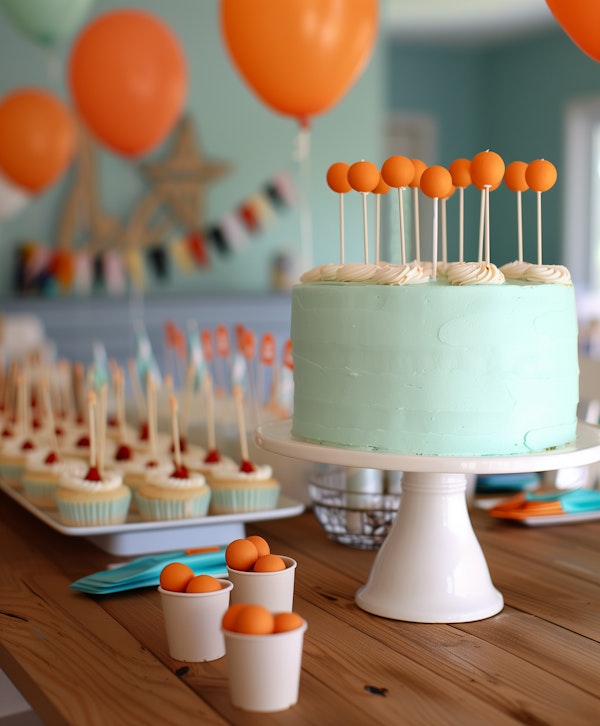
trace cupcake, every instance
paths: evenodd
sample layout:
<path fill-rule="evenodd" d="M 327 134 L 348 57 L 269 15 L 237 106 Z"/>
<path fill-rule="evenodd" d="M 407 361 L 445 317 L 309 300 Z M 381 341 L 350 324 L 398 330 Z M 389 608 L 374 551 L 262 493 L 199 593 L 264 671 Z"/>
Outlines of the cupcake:
<path fill-rule="evenodd" d="M 31 437 L 26 437 L 16 438 L 6 439 L 0 451 L 0 475 L 7 483 L 16 488 L 21 488 L 22 476 L 26 465 L 32 454 L 39 449 Z"/>
<path fill-rule="evenodd" d="M 171 457 L 162 457 L 159 459 L 153 459 L 147 456 L 145 460 L 141 458 L 135 458 L 129 461 L 121 461 L 116 466 L 117 470 L 121 472 L 123 479 L 123 483 L 131 489 L 132 493 L 132 500 L 130 506 L 130 512 L 134 512 L 138 511 L 137 502 L 137 493 L 139 488 L 147 482 L 149 476 L 155 476 L 159 474 L 163 476 L 168 476 L 173 470 L 173 463 Z"/>
<path fill-rule="evenodd" d="M 131 499 L 131 490 L 122 483 L 122 475 L 114 471 L 103 471 L 101 475 L 96 468 L 82 465 L 62 473 L 60 485 L 54 493 L 61 523 L 70 526 L 101 526 L 125 523 Z"/>
<path fill-rule="evenodd" d="M 82 464 L 74 460 L 63 460 L 55 450 L 45 448 L 32 453 L 25 466 L 22 477 L 23 494 L 34 505 L 41 508 L 54 508 L 56 504 L 54 494 L 60 484 L 62 474 Z"/>
<path fill-rule="evenodd" d="M 171 467 L 170 472 L 166 474 L 160 471 L 148 474 L 146 482 L 139 487 L 136 494 L 136 504 L 143 520 L 169 520 L 202 517 L 207 514 L 211 496 L 211 490 L 207 484 L 204 476 L 196 472 L 191 472 L 183 465 Z"/>
<path fill-rule="evenodd" d="M 224 514 L 257 511 L 272 509 L 277 505 L 280 489 L 280 483 L 273 478 L 272 468 L 268 465 L 258 465 L 244 459 L 239 468 L 233 470 L 229 467 L 215 467 L 211 473 L 210 484 L 212 493 L 210 510 L 212 514 Z"/>

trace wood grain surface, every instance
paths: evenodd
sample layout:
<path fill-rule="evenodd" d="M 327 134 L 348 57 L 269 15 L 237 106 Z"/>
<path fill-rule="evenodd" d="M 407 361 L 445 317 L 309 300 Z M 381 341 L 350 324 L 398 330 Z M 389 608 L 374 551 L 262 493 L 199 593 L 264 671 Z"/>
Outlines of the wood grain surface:
<path fill-rule="evenodd" d="M 233 707 L 229 699 L 226 658 L 209 663 L 186 664 L 169 658 L 158 592 L 153 588 L 94 598 L 69 589 L 72 580 L 106 567 L 115 558 L 81 538 L 65 536 L 47 527 L 5 495 L 0 493 L 0 665 L 46 724 L 164 724 L 305 725 L 326 726 L 372 724 L 474 725 L 529 724 L 600 724 L 600 521 L 533 529 L 492 519 L 481 511 L 472 512 L 473 523 L 495 584 L 505 598 L 505 608 L 491 619 L 461 624 L 417 624 L 381 618 L 362 611 L 354 602 L 355 592 L 367 579 L 376 552 L 352 549 L 328 540 L 310 511 L 296 518 L 249 525 L 246 531 L 267 537 L 273 551 L 297 559 L 294 609 L 307 620 L 298 704 L 285 712 L 253 715 Z"/>

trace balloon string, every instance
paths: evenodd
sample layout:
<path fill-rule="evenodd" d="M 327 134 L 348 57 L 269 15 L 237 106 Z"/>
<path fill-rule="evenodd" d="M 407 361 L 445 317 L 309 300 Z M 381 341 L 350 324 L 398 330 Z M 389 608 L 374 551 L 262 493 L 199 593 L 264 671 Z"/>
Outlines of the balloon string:
<path fill-rule="evenodd" d="M 301 252 L 304 269 L 311 269 L 313 265 L 312 234 L 312 223 L 309 199 L 310 179 L 310 128 L 307 126 L 302 126 L 298 134 L 296 142 L 296 151 L 295 155 L 300 167 L 300 175 L 301 179 L 300 192 L 300 213 L 301 235 Z"/>

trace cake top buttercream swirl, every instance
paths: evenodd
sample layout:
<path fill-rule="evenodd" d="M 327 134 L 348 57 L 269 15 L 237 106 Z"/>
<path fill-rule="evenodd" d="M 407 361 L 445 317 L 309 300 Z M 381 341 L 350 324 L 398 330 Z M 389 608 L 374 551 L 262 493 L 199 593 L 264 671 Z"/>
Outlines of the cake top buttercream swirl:
<path fill-rule="evenodd" d="M 492 284 L 501 284 L 506 280 L 503 274 L 494 263 L 484 262 L 454 262 L 447 265 L 446 272 L 446 276 L 449 282 L 453 285 Z"/>
<path fill-rule="evenodd" d="M 415 263 L 405 264 L 385 264 L 380 265 L 372 277 L 372 281 L 378 284 L 385 285 L 393 285 L 418 284 L 426 282 L 430 279 L 421 266 Z"/>
<path fill-rule="evenodd" d="M 570 286 L 572 283 L 572 279 L 569 271 L 564 265 L 548 265 L 530 264 L 523 274 L 523 279 L 534 282 L 545 282 Z"/>

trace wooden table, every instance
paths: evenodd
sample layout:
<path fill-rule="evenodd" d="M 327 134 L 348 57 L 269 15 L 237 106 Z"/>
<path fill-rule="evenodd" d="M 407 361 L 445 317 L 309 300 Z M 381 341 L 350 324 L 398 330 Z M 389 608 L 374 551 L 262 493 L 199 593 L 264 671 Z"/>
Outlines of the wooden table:
<path fill-rule="evenodd" d="M 586 724 L 600 724 L 600 521 L 536 529 L 495 521 L 483 512 L 473 512 L 473 521 L 494 581 L 506 600 L 504 611 L 487 620 L 456 625 L 417 624 L 383 619 L 360 610 L 353 601 L 356 589 L 367 580 L 375 552 L 351 549 L 328 540 L 310 512 L 296 518 L 248 526 L 248 532 L 266 536 L 274 551 L 298 559 L 295 608 L 308 622 L 298 705 L 277 714 L 250 714 L 234 708 L 229 702 L 226 658 L 206 664 L 183 664 L 168 656 L 158 593 L 154 588 L 95 598 L 68 589 L 70 581 L 103 568 L 115 559 L 86 541 L 62 535 L 36 519 L 5 495 L 0 493 L 0 665 L 47 724 L 103 725 L 186 724 L 313 724 L 323 726 L 374 724 L 478 724 Z"/>

